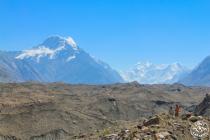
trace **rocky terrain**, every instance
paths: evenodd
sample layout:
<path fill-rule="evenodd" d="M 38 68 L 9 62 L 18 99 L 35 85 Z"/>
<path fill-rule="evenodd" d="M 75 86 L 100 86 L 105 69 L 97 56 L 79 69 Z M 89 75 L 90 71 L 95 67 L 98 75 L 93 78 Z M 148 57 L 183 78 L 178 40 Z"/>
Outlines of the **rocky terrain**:
<path fill-rule="evenodd" d="M 100 139 L 101 140 L 194 140 L 192 139 L 198 140 L 202 139 L 203 140 L 209 140 L 210 138 L 210 134 L 209 127 L 210 123 L 209 112 L 210 95 L 206 94 L 206 96 L 202 102 L 199 105 L 195 106 L 194 112 L 183 112 L 178 116 L 174 116 L 174 114 L 166 113 L 162 113 L 145 118 L 142 118 L 137 121 L 125 121 L 120 125 L 117 127 L 112 127 L 106 128 L 100 131 L 86 135 L 82 135 L 75 137 L 76 139 L 81 140 L 87 139 L 96 140 Z M 198 124 L 201 122 L 207 124 L 202 128 L 198 128 Z M 196 134 L 201 134 L 204 136 L 202 137 L 196 136 Z"/>
<path fill-rule="evenodd" d="M 82 140 L 86 139 L 97 140 L 97 139 L 104 140 L 193 140 L 193 139 L 197 140 L 197 138 L 192 136 L 191 132 L 191 128 L 194 124 L 195 122 L 200 121 L 204 121 L 209 124 L 210 124 L 210 120 L 202 117 L 200 116 L 198 117 L 194 116 L 184 117 L 175 118 L 171 116 L 164 113 L 162 114 L 156 115 L 147 119 L 145 119 L 142 121 L 136 122 L 132 124 L 126 123 L 127 125 L 117 129 L 113 129 L 109 128 L 103 130 L 94 135 L 94 134 L 81 138 L 81 136 L 77 138 Z M 201 140 L 209 140 L 209 139 L 208 135 Z M 210 135 L 210 132 L 206 134 Z"/>
<path fill-rule="evenodd" d="M 60 140 L 83 139 L 91 139 L 91 135 L 96 136 L 97 140 L 103 134 L 109 133 L 105 131 L 109 128 L 117 131 L 124 127 L 132 128 L 139 125 L 141 121 L 150 116 L 155 116 L 155 114 L 167 113 L 169 107 L 179 103 L 182 107 L 182 114 L 193 108 L 202 101 L 206 93 L 210 92 L 210 88 L 194 87 L 186 87 L 180 84 L 168 85 L 141 85 L 135 82 L 134 83 L 107 85 L 100 85 L 96 86 L 90 85 L 71 85 L 60 83 L 43 84 L 37 83 L 0 84 L 0 140 Z M 168 115 L 160 115 L 160 118 L 164 119 Z M 176 124 L 181 122 L 172 122 Z"/>

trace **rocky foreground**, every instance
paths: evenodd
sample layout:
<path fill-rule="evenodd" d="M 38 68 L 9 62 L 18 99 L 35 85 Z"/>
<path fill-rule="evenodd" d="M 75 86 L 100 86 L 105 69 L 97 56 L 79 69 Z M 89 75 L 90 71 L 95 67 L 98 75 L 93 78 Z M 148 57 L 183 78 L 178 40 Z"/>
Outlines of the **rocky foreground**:
<path fill-rule="evenodd" d="M 140 85 L 134 82 L 135 83 L 96 86 L 86 85 L 69 85 L 60 83 L 44 84 L 37 83 L 5 84 L 0 84 L 0 140 L 61 140 L 84 139 L 121 139 L 128 136 L 128 139 L 141 139 L 145 138 L 150 139 L 155 136 L 159 137 L 163 135 L 169 137 L 168 139 L 189 139 L 191 138 L 188 130 L 191 123 L 188 118 L 184 120 L 181 118 L 177 119 L 169 116 L 167 114 L 169 107 L 178 104 L 182 106 L 182 114 L 186 114 L 188 112 L 192 112 L 196 109 L 201 110 L 201 115 L 208 117 L 208 100 L 201 105 L 197 106 L 203 99 L 206 93 L 210 92 L 210 88 L 194 87 L 187 87 L 178 84 L 170 85 Z M 154 124 L 145 125 L 145 123 L 155 117 L 157 122 Z"/>
<path fill-rule="evenodd" d="M 195 107 L 194 112 L 183 113 L 178 116 L 175 117 L 174 114 L 164 113 L 147 118 L 139 120 L 138 122 L 124 122 L 124 126 L 120 128 L 108 128 L 98 132 L 85 135 L 81 135 L 74 138 L 76 139 L 81 140 L 87 139 L 96 140 L 100 139 L 101 140 L 194 140 L 192 139 L 198 140 L 196 139 L 209 140 L 210 138 L 210 130 L 209 132 L 210 120 L 209 114 L 210 106 L 210 95 L 206 95 L 204 99 L 200 104 Z M 199 129 L 198 125 L 200 121 L 202 124 L 203 122 L 208 126 L 203 126 Z M 200 134 L 201 135 L 196 135 L 196 134 Z M 202 116 L 199 115 L 204 115 Z"/>
<path fill-rule="evenodd" d="M 197 140 L 198 138 L 199 137 L 194 137 L 191 132 L 192 127 L 194 123 L 201 120 L 204 121 L 210 125 L 210 120 L 206 118 L 204 118 L 200 116 L 194 116 L 179 118 L 175 118 L 163 113 L 164 114 L 157 115 L 148 119 L 145 119 L 144 122 L 136 122 L 132 124 L 127 123 L 127 125 L 120 129 L 107 128 L 94 134 L 94 133 L 90 134 L 82 135 L 75 137 L 75 139 L 82 140 L 90 139 L 91 140 L 193 140 L 193 139 Z M 207 137 L 202 138 L 202 140 L 209 140 L 210 136 L 205 136 Z M 210 133 L 207 134 L 210 135 Z"/>

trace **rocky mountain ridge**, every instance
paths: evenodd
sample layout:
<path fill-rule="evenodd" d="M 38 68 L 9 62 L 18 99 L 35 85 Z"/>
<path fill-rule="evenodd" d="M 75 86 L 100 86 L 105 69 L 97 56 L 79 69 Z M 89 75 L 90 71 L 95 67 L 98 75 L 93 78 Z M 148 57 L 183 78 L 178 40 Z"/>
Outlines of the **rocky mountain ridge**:
<path fill-rule="evenodd" d="M 210 86 L 210 66 L 209 68 L 210 64 L 210 56 L 206 57 L 191 73 L 184 78 L 180 79 L 180 81 L 179 82 L 186 85 L 191 86 Z"/>

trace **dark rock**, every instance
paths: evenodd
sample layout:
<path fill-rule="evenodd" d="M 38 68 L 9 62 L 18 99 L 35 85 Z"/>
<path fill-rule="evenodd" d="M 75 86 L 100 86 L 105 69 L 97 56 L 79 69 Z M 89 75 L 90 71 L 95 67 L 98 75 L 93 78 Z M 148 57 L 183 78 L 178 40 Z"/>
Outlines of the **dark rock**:
<path fill-rule="evenodd" d="M 197 115 L 199 115 L 210 116 L 210 95 L 206 94 L 205 98 L 203 100 L 199 105 L 195 107 L 194 113 Z"/>
<path fill-rule="evenodd" d="M 156 116 L 157 117 L 154 117 L 150 119 L 149 120 L 144 122 L 143 125 L 146 126 L 155 125 L 160 123 L 160 118 Z"/>
<path fill-rule="evenodd" d="M 186 120 L 192 116 L 192 113 L 189 113 L 181 115 L 182 120 Z"/>
<path fill-rule="evenodd" d="M 191 116 L 189 119 L 189 121 L 194 122 L 198 122 L 196 121 L 203 119 L 201 117 L 197 116 Z"/>
<path fill-rule="evenodd" d="M 108 101 L 112 102 L 116 101 L 116 99 L 112 97 L 110 97 L 109 96 Z"/>
<path fill-rule="evenodd" d="M 160 105 L 167 105 L 174 104 L 169 102 L 158 100 L 157 101 L 153 101 L 155 104 Z"/>

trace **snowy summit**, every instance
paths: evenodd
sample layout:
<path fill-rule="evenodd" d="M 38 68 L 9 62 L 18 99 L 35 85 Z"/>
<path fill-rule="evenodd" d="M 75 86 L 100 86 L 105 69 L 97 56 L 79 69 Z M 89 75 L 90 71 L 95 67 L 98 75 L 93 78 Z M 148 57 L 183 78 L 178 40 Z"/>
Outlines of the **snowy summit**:
<path fill-rule="evenodd" d="M 69 51 L 69 52 L 74 54 L 72 55 L 70 55 L 67 59 L 67 61 L 71 60 L 69 58 L 77 57 L 75 55 L 77 52 L 78 54 L 79 48 L 78 48 L 76 43 L 71 36 L 66 38 L 59 36 L 52 36 L 48 38 L 44 41 L 44 42 L 36 47 L 35 47 L 31 49 L 22 51 L 22 53 L 17 56 L 16 59 L 23 59 L 32 58 L 36 58 L 37 62 L 41 61 L 40 60 L 40 58 L 46 57 L 50 57 L 48 58 L 51 59 L 55 58 L 56 54 L 57 54 L 62 51 Z"/>
<path fill-rule="evenodd" d="M 140 83 L 145 84 L 163 84 L 167 83 L 167 84 L 176 82 L 178 81 L 180 77 L 184 76 L 188 73 L 188 69 L 178 63 L 168 64 L 170 65 L 164 64 L 154 64 L 150 62 L 138 62 L 134 67 L 127 71 L 123 72 L 121 72 L 121 76 L 125 79 L 124 80 L 128 82 L 137 81 Z"/>
<path fill-rule="evenodd" d="M 51 36 L 37 46 L 32 48 L 28 50 L 6 53 L 8 52 L 2 52 L 2 55 L 0 55 L 4 61 L 0 62 L 0 64 L 4 65 L 6 69 L 0 69 L 5 76 L 3 77 L 0 76 L 0 82 L 12 82 L 10 81 L 19 82 L 31 81 L 50 82 L 61 82 L 75 84 L 109 84 L 123 82 L 123 80 L 119 74 L 107 64 L 95 58 L 91 57 L 91 55 L 82 49 L 79 48 L 77 44 L 72 37 Z"/>

